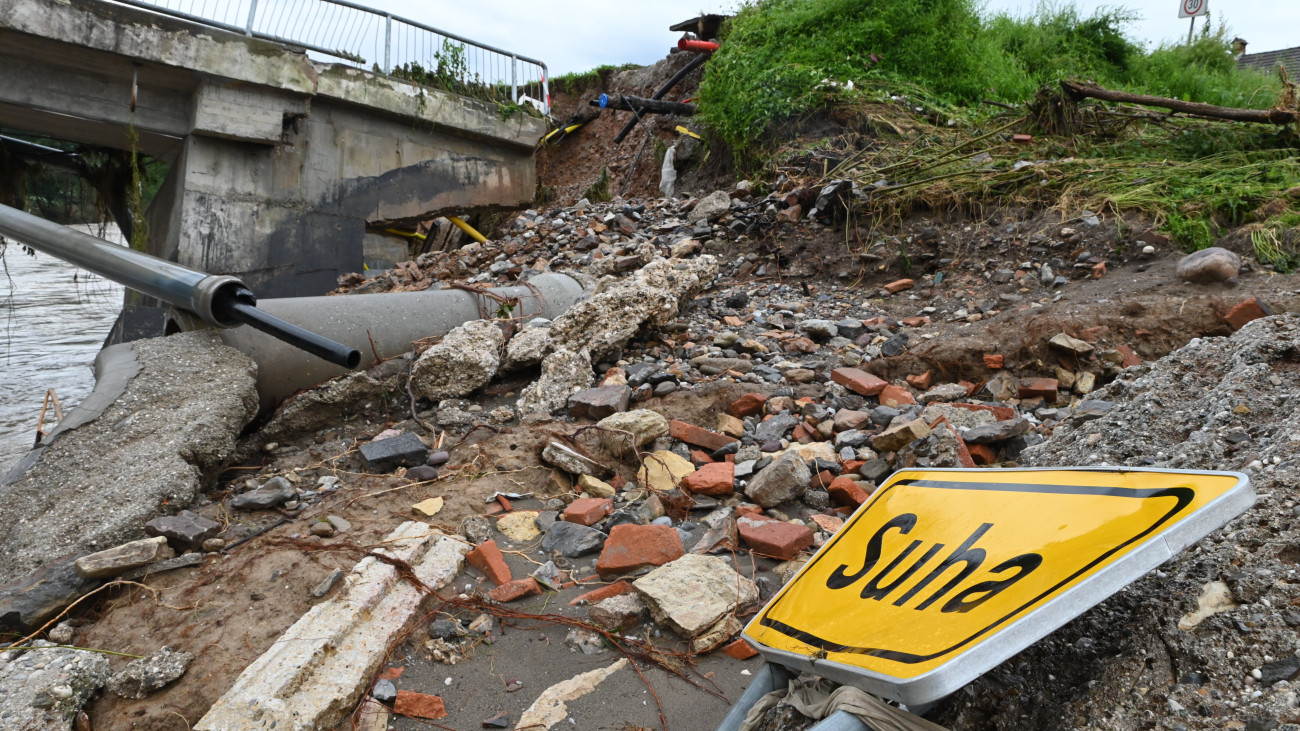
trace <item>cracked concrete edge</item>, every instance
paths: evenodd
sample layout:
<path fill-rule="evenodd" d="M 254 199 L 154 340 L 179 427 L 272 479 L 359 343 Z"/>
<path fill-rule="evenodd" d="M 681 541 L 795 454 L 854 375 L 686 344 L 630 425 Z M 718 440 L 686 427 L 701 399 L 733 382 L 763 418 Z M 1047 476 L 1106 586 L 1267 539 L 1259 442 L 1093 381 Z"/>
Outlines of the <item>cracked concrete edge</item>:
<path fill-rule="evenodd" d="M 249 665 L 195 726 L 195 731 L 226 731 L 275 728 L 279 731 L 308 731 L 334 727 L 348 716 L 384 660 L 391 640 L 406 629 L 425 597 L 417 588 L 400 578 L 395 568 L 370 556 L 359 562 L 345 579 L 346 587 L 333 598 L 312 608 L 284 633 L 270 649 Z M 436 590 L 450 583 L 463 566 L 465 556 L 473 548 L 460 537 L 443 535 L 422 522 L 408 521 L 397 528 L 383 541 L 389 548 L 377 549 L 409 563 L 420 580 Z"/>
<path fill-rule="evenodd" d="M 38 462 L 43 454 L 59 436 L 94 421 L 124 393 L 131 380 L 140 373 L 142 367 L 134 350 L 128 342 L 103 349 L 97 356 L 94 362 L 95 385 L 91 393 L 72 409 L 59 422 L 42 444 L 32 449 L 10 468 L 0 479 L 0 486 L 14 484 Z"/>

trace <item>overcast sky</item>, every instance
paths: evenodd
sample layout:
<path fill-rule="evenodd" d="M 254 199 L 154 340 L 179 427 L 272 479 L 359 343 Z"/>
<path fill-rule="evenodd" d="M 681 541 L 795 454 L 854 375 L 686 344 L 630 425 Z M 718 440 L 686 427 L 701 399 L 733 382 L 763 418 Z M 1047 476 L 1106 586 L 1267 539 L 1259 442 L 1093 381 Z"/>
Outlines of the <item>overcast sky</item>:
<path fill-rule="evenodd" d="M 735 0 L 570 0 L 564 3 L 540 3 L 533 0 L 475 0 L 471 2 L 418 2 L 414 0 L 369 0 L 368 4 L 445 30 L 544 61 L 553 75 L 586 70 L 603 64 L 650 63 L 664 57 L 679 35 L 668 30 L 668 26 L 706 12 L 730 12 L 739 5 Z M 1248 40 L 1250 53 L 1300 45 L 1300 2 L 1278 0 L 1209 0 L 1211 14 L 1226 21 L 1233 34 Z M 1144 18 L 1130 29 L 1137 38 L 1155 43 L 1185 39 L 1189 21 L 1177 17 L 1179 0 L 1132 0 L 1123 4 Z M 988 8 L 993 11 L 1029 12 L 1038 4 L 1033 0 L 988 0 Z M 1076 4 L 1088 13 L 1101 6 L 1113 7 L 1118 3 L 1080 0 Z"/>

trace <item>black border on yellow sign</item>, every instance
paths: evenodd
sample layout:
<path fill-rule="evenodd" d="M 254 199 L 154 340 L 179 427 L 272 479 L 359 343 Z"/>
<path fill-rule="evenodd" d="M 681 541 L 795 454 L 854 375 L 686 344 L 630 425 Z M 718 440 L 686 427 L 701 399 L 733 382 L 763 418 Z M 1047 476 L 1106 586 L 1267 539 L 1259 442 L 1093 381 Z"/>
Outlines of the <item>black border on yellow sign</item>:
<path fill-rule="evenodd" d="M 923 479 L 903 479 L 885 488 L 873 503 L 895 488 L 901 486 L 956 490 L 972 490 L 1102 496 L 1140 499 L 1172 497 L 1177 501 L 1172 509 L 1145 529 L 1099 555 L 1077 571 L 1030 600 L 960 642 L 928 656 L 881 648 L 847 646 L 831 642 L 808 632 L 773 619 L 769 616 L 779 602 L 775 602 L 763 611 L 760 624 L 798 641 L 827 652 L 861 654 L 908 664 L 925 662 L 951 653 L 971 643 L 1040 602 L 1119 552 L 1148 536 L 1182 512 L 1195 498 L 1195 489 L 1189 486 L 1161 488 L 1134 488 L 1070 485 L 964 482 Z M 851 523 L 837 531 L 836 541 L 870 513 L 869 509 L 860 512 Z M 831 552 L 829 548 L 818 553 L 806 571 Z"/>

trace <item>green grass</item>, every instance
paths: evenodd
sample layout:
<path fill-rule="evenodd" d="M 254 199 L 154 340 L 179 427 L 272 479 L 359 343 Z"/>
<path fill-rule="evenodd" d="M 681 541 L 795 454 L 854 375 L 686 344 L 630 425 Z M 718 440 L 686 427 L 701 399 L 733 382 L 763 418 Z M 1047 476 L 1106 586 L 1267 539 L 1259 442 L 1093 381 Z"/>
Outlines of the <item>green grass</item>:
<path fill-rule="evenodd" d="M 630 69 L 639 68 L 637 64 L 628 63 L 619 65 L 606 64 L 586 71 L 564 74 L 550 80 L 549 88 L 554 93 L 578 93 L 595 88 L 600 84 L 604 75 Z"/>

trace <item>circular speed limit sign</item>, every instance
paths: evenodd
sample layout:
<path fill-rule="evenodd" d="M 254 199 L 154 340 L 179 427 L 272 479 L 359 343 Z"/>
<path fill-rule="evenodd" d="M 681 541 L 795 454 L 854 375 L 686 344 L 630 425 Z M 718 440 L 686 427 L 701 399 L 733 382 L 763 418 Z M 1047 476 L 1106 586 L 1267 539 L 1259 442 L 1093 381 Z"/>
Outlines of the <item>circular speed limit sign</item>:
<path fill-rule="evenodd" d="M 1180 17 L 1194 17 L 1203 14 L 1206 10 L 1207 0 L 1180 0 Z"/>

